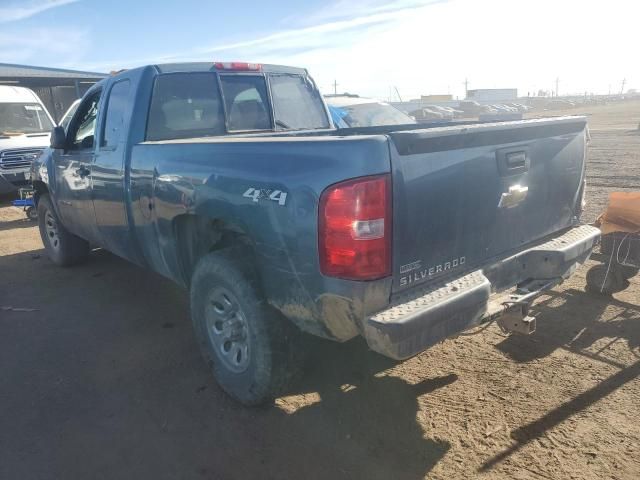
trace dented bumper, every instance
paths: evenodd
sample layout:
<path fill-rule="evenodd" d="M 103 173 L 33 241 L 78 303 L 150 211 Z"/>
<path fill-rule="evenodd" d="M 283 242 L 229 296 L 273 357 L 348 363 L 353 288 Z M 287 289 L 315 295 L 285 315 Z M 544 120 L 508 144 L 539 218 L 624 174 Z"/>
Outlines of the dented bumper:
<path fill-rule="evenodd" d="M 601 232 L 595 227 L 585 225 L 570 229 L 555 237 L 459 277 L 439 282 L 398 296 L 390 307 L 367 318 L 363 326 L 363 333 L 371 349 L 387 356 L 399 360 L 408 358 L 445 339 L 482 323 L 496 319 L 509 310 L 509 305 L 518 302 L 530 302 L 538 295 L 570 276 L 578 266 L 587 260 Z M 501 293 L 515 287 L 517 291 L 506 295 Z"/>

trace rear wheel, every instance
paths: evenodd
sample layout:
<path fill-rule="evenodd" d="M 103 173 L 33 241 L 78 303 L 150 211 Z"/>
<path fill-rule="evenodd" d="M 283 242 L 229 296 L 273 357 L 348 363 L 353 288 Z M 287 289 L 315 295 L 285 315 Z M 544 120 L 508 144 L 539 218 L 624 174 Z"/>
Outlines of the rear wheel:
<path fill-rule="evenodd" d="M 285 388 L 298 366 L 292 354 L 297 346 L 299 335 L 298 330 L 279 314 L 267 306 L 254 281 L 255 275 L 246 264 L 247 252 L 239 247 L 205 255 L 197 264 L 191 283 L 191 314 L 196 337 L 202 353 L 219 385 L 232 397 L 247 406 L 257 405 L 271 400 Z"/>
<path fill-rule="evenodd" d="M 90 246 L 87 241 L 69 232 L 60 221 L 55 211 L 52 206 L 50 198 L 47 194 L 40 197 L 38 204 L 37 212 L 40 235 L 49 258 L 55 263 L 60 266 L 69 266 L 80 263 L 86 259 L 90 251 Z"/>

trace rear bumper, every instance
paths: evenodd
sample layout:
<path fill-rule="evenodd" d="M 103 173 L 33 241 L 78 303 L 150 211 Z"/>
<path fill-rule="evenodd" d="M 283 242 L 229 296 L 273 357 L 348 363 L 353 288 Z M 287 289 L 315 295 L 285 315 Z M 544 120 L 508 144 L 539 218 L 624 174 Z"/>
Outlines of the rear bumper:
<path fill-rule="evenodd" d="M 538 295 L 569 277 L 579 265 L 587 260 L 600 234 L 597 228 L 586 225 L 570 229 L 553 238 L 460 277 L 440 282 L 398 297 L 388 309 L 379 312 L 364 321 L 363 333 L 371 349 L 386 356 L 400 360 L 408 358 L 445 339 L 477 325 L 497 318 L 506 310 L 505 305 L 516 299 L 529 302 Z M 498 293 L 519 286 L 514 297 Z"/>

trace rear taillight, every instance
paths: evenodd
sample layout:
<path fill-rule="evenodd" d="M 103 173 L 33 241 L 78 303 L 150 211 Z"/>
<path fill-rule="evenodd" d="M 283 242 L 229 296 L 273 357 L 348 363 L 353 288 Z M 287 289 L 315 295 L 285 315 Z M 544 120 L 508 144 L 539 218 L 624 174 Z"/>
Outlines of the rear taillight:
<path fill-rule="evenodd" d="M 347 181 L 330 186 L 321 195 L 319 209 L 319 248 L 321 272 L 328 276 L 356 280 L 371 280 L 391 275 L 391 187 L 390 174 L 377 176 L 363 177 Z"/>

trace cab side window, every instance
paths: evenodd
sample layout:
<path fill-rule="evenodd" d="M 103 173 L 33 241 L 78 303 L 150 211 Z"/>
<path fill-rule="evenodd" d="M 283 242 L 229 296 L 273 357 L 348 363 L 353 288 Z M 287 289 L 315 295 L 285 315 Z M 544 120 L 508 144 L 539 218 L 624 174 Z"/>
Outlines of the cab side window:
<path fill-rule="evenodd" d="M 71 150 L 81 150 L 92 149 L 94 145 L 96 120 L 98 111 L 98 104 L 100 97 L 100 90 L 87 98 L 81 103 L 72 122 L 68 137 Z"/>
<path fill-rule="evenodd" d="M 106 108 L 106 115 L 102 133 L 101 148 L 116 148 L 120 140 L 124 137 L 125 117 L 125 111 L 128 104 L 128 100 L 130 87 L 130 80 L 123 80 L 115 84 L 110 91 Z"/>

